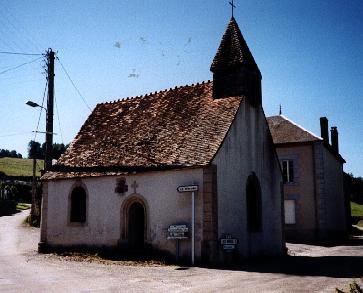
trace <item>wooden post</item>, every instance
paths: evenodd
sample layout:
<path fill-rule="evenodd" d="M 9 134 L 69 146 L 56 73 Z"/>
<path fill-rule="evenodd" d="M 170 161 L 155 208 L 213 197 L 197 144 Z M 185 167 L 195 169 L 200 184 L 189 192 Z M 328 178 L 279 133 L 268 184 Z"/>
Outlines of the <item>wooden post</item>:
<path fill-rule="evenodd" d="M 36 209 L 35 211 L 36 205 L 36 158 L 33 158 L 33 164 L 32 189 L 32 200 L 31 211 L 30 215 L 31 221 L 33 220 L 36 215 L 35 216 Z"/>
<path fill-rule="evenodd" d="M 53 136 L 53 119 L 54 97 L 54 61 L 55 55 L 51 48 L 47 51 L 48 63 L 48 97 L 47 101 L 46 134 L 46 141 L 45 164 L 44 168 L 46 172 L 51 169 L 52 163 Z"/>

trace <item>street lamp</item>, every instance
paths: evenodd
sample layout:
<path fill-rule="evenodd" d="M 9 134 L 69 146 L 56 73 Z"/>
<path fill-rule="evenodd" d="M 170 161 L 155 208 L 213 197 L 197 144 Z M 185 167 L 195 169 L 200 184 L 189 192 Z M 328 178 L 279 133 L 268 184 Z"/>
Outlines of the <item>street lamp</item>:
<path fill-rule="evenodd" d="M 33 107 L 39 107 L 45 110 L 46 111 L 48 110 L 44 107 L 40 105 L 35 102 L 29 100 L 29 101 L 26 102 L 27 105 Z"/>

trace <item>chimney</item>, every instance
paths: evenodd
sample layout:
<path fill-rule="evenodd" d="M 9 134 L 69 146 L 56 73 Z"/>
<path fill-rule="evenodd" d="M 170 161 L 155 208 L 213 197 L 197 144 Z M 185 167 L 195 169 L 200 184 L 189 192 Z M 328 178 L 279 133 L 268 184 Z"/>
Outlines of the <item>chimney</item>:
<path fill-rule="evenodd" d="M 339 154 L 338 138 L 338 134 L 337 127 L 331 127 L 331 144 L 334 151 Z"/>
<path fill-rule="evenodd" d="M 326 117 L 320 117 L 321 136 L 322 137 L 325 144 L 328 145 L 329 145 L 329 143 L 328 120 Z"/>

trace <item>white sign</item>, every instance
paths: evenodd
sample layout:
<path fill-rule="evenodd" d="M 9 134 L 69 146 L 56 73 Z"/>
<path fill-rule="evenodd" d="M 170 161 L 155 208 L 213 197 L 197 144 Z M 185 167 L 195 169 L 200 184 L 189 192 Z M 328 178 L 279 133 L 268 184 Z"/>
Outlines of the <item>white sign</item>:
<path fill-rule="evenodd" d="M 221 239 L 221 244 L 223 245 L 227 245 L 232 244 L 230 245 L 235 245 L 239 242 L 238 241 L 237 239 Z"/>
<path fill-rule="evenodd" d="M 227 245 L 223 245 L 223 249 L 226 250 L 234 250 L 235 249 L 235 245 L 231 244 L 225 244 Z"/>
<path fill-rule="evenodd" d="M 172 225 L 168 227 L 169 237 L 168 235 L 167 239 L 187 239 L 186 233 L 190 230 L 189 229 L 187 226 L 188 225 Z"/>
<path fill-rule="evenodd" d="M 198 189 L 198 185 L 191 185 L 187 186 L 179 186 L 177 189 L 177 191 L 181 193 L 184 192 L 188 192 L 197 191 Z"/>
<path fill-rule="evenodd" d="M 171 225 L 170 227 L 169 225 L 168 232 L 188 232 L 189 229 L 188 228 L 186 225 Z"/>

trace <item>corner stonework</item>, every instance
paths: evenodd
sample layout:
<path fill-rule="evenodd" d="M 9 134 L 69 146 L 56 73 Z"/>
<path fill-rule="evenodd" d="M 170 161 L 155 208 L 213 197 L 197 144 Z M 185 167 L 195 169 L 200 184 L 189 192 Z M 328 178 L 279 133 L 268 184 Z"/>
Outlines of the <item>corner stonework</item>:
<path fill-rule="evenodd" d="M 217 167 L 214 165 L 203 169 L 203 214 L 202 229 L 203 233 L 202 252 L 202 262 L 207 263 L 213 263 L 217 262 L 218 258 L 218 210 L 217 187 Z"/>

